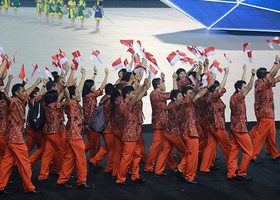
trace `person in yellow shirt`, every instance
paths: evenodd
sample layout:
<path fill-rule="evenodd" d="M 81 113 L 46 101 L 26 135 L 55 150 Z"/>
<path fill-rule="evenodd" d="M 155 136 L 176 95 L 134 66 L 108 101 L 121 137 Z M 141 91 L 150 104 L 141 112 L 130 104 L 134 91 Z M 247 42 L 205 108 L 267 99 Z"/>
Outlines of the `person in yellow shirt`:
<path fill-rule="evenodd" d="M 2 0 L 3 4 L 2 2 L 3 6 L 4 10 L 5 8 L 5 15 L 9 14 L 8 13 L 8 9 L 10 8 L 10 0 Z"/>
<path fill-rule="evenodd" d="M 75 26 L 75 21 L 76 13 L 75 15 L 76 1 L 74 0 L 69 0 L 68 3 L 69 10 L 69 14 L 68 18 L 72 19 L 71 20 L 71 26 Z"/>
<path fill-rule="evenodd" d="M 58 16 L 59 20 L 59 24 L 62 24 L 63 15 L 62 8 L 64 5 L 64 1 L 62 0 L 57 0 L 56 5 L 57 5 L 56 8 L 56 15 Z"/>

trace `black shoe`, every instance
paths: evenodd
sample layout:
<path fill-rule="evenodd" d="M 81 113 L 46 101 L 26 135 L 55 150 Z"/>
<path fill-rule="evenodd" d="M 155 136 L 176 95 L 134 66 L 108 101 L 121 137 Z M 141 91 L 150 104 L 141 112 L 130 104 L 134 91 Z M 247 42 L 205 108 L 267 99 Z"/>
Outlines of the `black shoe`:
<path fill-rule="evenodd" d="M 279 162 L 280 160 L 280 156 L 276 156 L 278 157 L 272 158 L 272 162 L 273 161 Z"/>
<path fill-rule="evenodd" d="M 116 183 L 116 186 L 126 186 L 126 183 L 124 182 L 120 182 Z"/>
<path fill-rule="evenodd" d="M 34 195 L 39 194 L 45 191 L 42 189 L 35 189 L 31 191 L 26 193 L 27 194 L 36 194 Z"/>
<path fill-rule="evenodd" d="M 200 171 L 198 172 L 202 175 L 209 175 L 210 174 L 210 170 L 209 172 Z"/>
<path fill-rule="evenodd" d="M 261 164 L 262 162 L 262 160 L 257 159 L 253 159 L 250 161 L 256 164 Z"/>
<path fill-rule="evenodd" d="M 253 180 L 250 176 L 246 175 L 242 176 L 236 176 L 242 180 L 247 181 L 253 181 Z"/>
<path fill-rule="evenodd" d="M 139 177 L 141 178 L 134 180 L 133 179 L 133 183 L 142 184 L 146 182 L 145 178 L 141 176 Z"/>
<path fill-rule="evenodd" d="M 185 179 L 186 182 L 192 184 L 198 184 L 200 183 L 196 180 L 189 180 Z"/>
<path fill-rule="evenodd" d="M 78 189 L 90 189 L 95 188 L 94 184 L 89 184 L 85 182 L 86 183 L 82 183 L 82 184 L 77 186 Z"/>
<path fill-rule="evenodd" d="M 61 189 L 72 189 L 73 187 L 74 186 L 69 184 L 63 183 L 65 184 L 56 184 L 56 188 Z"/>
<path fill-rule="evenodd" d="M 97 174 L 97 166 L 96 166 L 91 162 L 89 160 L 88 165 L 91 171 L 95 174 Z"/>
<path fill-rule="evenodd" d="M 184 181 L 185 180 L 182 174 L 182 172 L 179 168 L 175 168 L 173 171 L 178 179 L 182 181 Z"/>
<path fill-rule="evenodd" d="M 11 192 L 4 189 L 5 190 L 0 190 L 0 195 L 3 195 L 1 194 L 6 195 L 11 195 Z"/>
<path fill-rule="evenodd" d="M 233 181 L 243 181 L 243 179 L 239 176 L 234 176 L 236 177 L 228 178 L 228 180 Z"/>
<path fill-rule="evenodd" d="M 217 166 L 213 165 L 215 166 L 211 166 L 210 169 L 210 170 L 214 171 L 218 171 L 221 170 L 221 167 Z"/>
<path fill-rule="evenodd" d="M 54 179 L 53 177 L 49 177 L 45 179 L 38 179 L 38 181 L 43 182 L 50 181 Z"/>
<path fill-rule="evenodd" d="M 167 173 L 164 172 L 163 174 L 155 174 L 154 177 L 157 178 L 165 176 L 167 176 Z"/>

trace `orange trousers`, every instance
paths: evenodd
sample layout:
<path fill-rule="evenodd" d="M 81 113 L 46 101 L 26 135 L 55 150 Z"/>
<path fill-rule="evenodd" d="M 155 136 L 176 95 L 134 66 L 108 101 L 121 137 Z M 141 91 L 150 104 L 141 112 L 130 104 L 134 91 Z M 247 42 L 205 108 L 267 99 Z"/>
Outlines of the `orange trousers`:
<path fill-rule="evenodd" d="M 182 172 L 186 180 L 194 180 L 196 175 L 196 172 L 198 164 L 198 159 L 199 143 L 199 139 L 195 137 L 184 136 L 183 140 L 185 144 L 185 153 L 183 158 L 179 164 L 178 167 Z"/>
<path fill-rule="evenodd" d="M 28 157 L 28 153 L 27 148 L 25 144 L 14 144 L 8 143 L 7 146 L 4 157 L 2 161 L 2 162 L 0 170 L 0 190 L 4 190 L 9 180 L 13 168 L 16 162 L 20 175 L 21 175 L 23 187 L 25 192 L 29 192 L 35 189 L 35 187 L 31 181 L 32 173 L 31 166 Z"/>
<path fill-rule="evenodd" d="M 100 148 L 100 133 L 95 132 L 91 131 L 89 127 L 87 126 L 89 125 L 85 125 L 85 127 L 87 138 L 87 142 L 85 144 L 85 152 L 88 153 L 86 152 L 90 151 L 90 158 L 92 158 L 96 155 Z"/>
<path fill-rule="evenodd" d="M 140 178 L 139 169 L 139 164 L 141 160 L 141 149 L 138 141 L 133 141 L 131 142 L 123 142 L 123 148 L 122 157 L 120 163 L 120 169 L 118 174 L 116 183 L 122 183 L 126 182 L 126 178 L 130 164 L 132 163 L 131 173 L 132 172 L 131 180 L 136 180 Z"/>
<path fill-rule="evenodd" d="M 38 179 L 41 180 L 47 179 L 49 175 L 49 172 L 50 164 L 53 158 L 56 151 L 58 152 L 60 156 L 60 160 L 56 160 L 56 162 L 59 162 L 58 167 L 59 165 L 59 169 L 61 169 L 62 164 L 64 161 L 67 151 L 67 144 L 65 136 L 66 132 L 65 133 L 66 129 L 63 133 L 57 133 L 45 136 L 46 138 L 46 143 L 45 150 L 42 156 L 41 162 L 41 166 L 40 173 Z"/>
<path fill-rule="evenodd" d="M 3 158 L 5 154 L 6 146 L 7 148 L 7 143 L 5 137 L 2 137 L 1 135 L 0 140 L 0 165 L 1 167 L 1 163 Z"/>
<path fill-rule="evenodd" d="M 121 135 L 122 135 L 121 131 L 117 130 L 115 130 L 114 133 L 114 143 L 115 147 L 113 159 L 113 167 L 112 176 L 117 176 L 117 175 L 119 172 L 120 164 L 123 148 L 123 143 L 121 139 Z"/>
<path fill-rule="evenodd" d="M 81 185 L 81 184 L 86 182 L 87 174 L 87 165 L 85 151 L 85 145 L 83 140 L 78 140 L 68 139 L 67 142 L 68 143 L 66 156 L 59 173 L 59 177 L 57 181 L 57 184 L 63 184 L 67 182 L 69 180 L 72 173 L 74 169 L 75 166 L 76 168 L 77 182 L 77 185 Z"/>
<path fill-rule="evenodd" d="M 146 163 L 144 169 L 145 172 L 153 171 L 159 155 L 162 149 L 165 138 L 164 133 L 165 135 L 165 130 L 161 129 L 163 130 L 154 130 L 153 140 L 151 145 L 150 148 Z"/>
<path fill-rule="evenodd" d="M 185 145 L 181 137 L 177 135 L 173 135 L 165 134 L 164 135 L 166 139 L 164 142 L 163 149 L 160 153 L 156 166 L 155 170 L 155 174 L 162 175 L 164 172 L 168 158 L 168 156 L 171 154 L 173 156 L 172 154 L 174 146 L 177 149 L 179 157 L 182 160 L 185 154 Z M 173 169 L 177 166 L 176 165 L 173 167 L 170 168 Z"/>
<path fill-rule="evenodd" d="M 30 128 L 26 128 L 26 145 L 29 153 L 32 151 L 36 144 L 37 149 L 35 151 L 29 158 L 32 167 L 42 156 L 45 148 L 45 142 L 46 144 L 45 138 L 41 130 L 34 130 Z"/>
<path fill-rule="evenodd" d="M 276 146 L 276 130 L 275 123 L 274 119 L 270 118 L 259 118 L 259 121 L 258 132 L 255 138 L 253 145 L 253 151 L 251 159 L 256 159 L 258 154 L 259 154 L 263 146 L 264 142 L 266 142 L 268 150 L 270 151 L 272 159 L 277 157 L 280 156 L 280 154 Z"/>
<path fill-rule="evenodd" d="M 230 148 L 229 139 L 228 135 L 226 131 L 222 129 L 210 128 L 208 138 L 207 145 L 204 152 L 200 168 L 200 171 L 205 172 L 209 172 L 210 170 L 210 168 L 213 164 L 215 160 L 216 154 L 217 146 L 218 142 L 220 146 L 225 158 L 225 159 L 227 163 L 230 151 Z"/>
<path fill-rule="evenodd" d="M 97 166 L 106 156 L 108 153 L 108 157 L 105 169 L 104 171 L 110 173 L 108 172 L 112 172 L 113 168 L 113 159 L 115 147 L 114 144 L 115 137 L 114 134 L 108 133 L 103 133 L 102 136 L 105 142 L 104 146 L 102 146 L 98 152 L 94 157 L 95 158 L 91 158 L 90 161 L 91 162 L 95 165 Z"/>
<path fill-rule="evenodd" d="M 147 157 L 145 149 L 145 140 L 143 136 L 142 129 L 142 124 L 138 124 L 138 129 L 140 137 L 139 144 L 140 145 L 142 158 L 140 159 L 144 162 L 148 161 L 147 160 Z"/>
<path fill-rule="evenodd" d="M 234 132 L 230 134 L 230 152 L 227 165 L 228 165 L 228 169 L 227 176 L 228 178 L 232 178 L 236 176 L 236 175 L 240 176 L 243 176 L 247 174 L 247 168 L 248 168 L 253 150 L 253 145 L 252 147 L 251 139 L 248 133 L 240 133 Z M 240 164 L 238 168 L 238 154 L 241 147 L 242 151 L 242 159 Z M 237 169 L 238 170 L 237 175 L 236 173 Z"/>
<path fill-rule="evenodd" d="M 198 127 L 199 139 L 199 157 L 202 158 L 206 147 L 207 146 L 208 134 L 208 124 L 206 123 L 201 122 L 201 124 L 200 122 Z"/>

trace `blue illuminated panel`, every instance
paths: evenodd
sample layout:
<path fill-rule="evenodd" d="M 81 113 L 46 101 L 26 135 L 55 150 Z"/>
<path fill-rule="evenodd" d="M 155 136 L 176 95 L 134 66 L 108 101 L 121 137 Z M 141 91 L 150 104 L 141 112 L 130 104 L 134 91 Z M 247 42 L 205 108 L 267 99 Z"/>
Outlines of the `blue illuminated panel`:
<path fill-rule="evenodd" d="M 161 0 L 162 2 L 186 15 L 195 21 L 201 24 L 208 29 L 233 30 L 239 30 L 262 31 L 269 31 L 276 32 L 280 31 L 280 0 L 272 0 L 231 0 Z"/>

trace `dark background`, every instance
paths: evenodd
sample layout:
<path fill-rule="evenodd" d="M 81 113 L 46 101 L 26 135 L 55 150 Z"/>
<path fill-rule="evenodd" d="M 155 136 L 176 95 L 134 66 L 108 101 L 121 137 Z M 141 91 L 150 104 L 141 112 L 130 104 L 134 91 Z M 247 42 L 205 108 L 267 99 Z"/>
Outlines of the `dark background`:
<path fill-rule="evenodd" d="M 114 8 L 121 7 L 128 7 L 149 8 L 156 8 L 167 7 L 166 5 L 159 0 L 105 0 L 102 2 L 104 7 L 116 7 Z M 26 7 L 35 7 L 35 3 L 34 0 L 26 0 L 21 2 L 21 6 Z M 94 0 L 87 0 L 87 6 L 92 6 L 94 2 Z M 67 3 L 69 1 L 65 0 L 64 1 L 64 3 Z"/>

